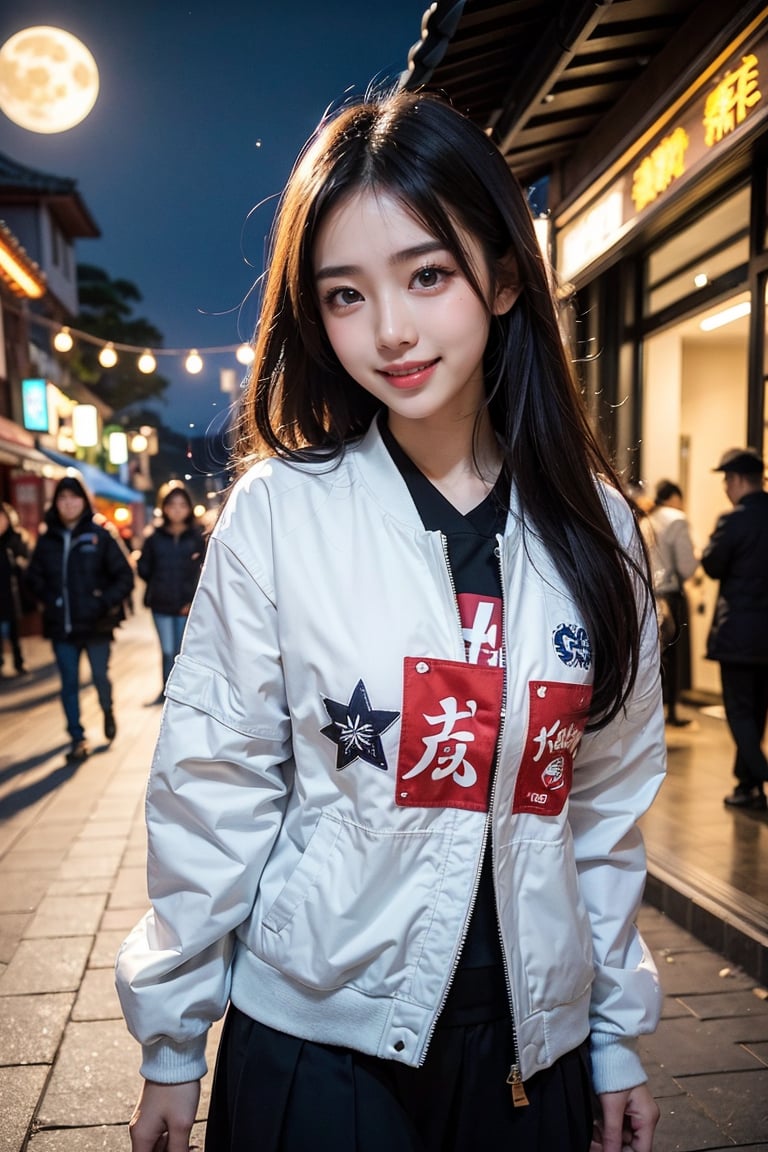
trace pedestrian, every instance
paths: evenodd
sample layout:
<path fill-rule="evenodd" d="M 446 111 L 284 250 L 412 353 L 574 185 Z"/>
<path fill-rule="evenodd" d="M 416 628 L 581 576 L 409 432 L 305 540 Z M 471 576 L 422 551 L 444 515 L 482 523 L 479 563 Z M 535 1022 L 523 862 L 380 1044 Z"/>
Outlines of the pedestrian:
<path fill-rule="evenodd" d="M 90 754 L 80 715 L 79 668 L 81 653 L 86 651 L 104 719 L 104 737 L 111 742 L 117 734 L 108 666 L 114 630 L 124 618 L 123 603 L 133 588 L 133 573 L 125 550 L 116 533 L 96 520 L 90 497 L 78 476 L 66 475 L 56 483 L 52 504 L 44 516 L 45 530 L 40 536 L 32 554 L 26 576 L 28 586 L 43 606 L 43 634 L 51 640 L 61 682 L 61 699 L 71 744 L 67 757 L 68 761 L 82 761 Z"/>
<path fill-rule="evenodd" d="M 683 491 L 675 482 L 664 479 L 656 485 L 654 505 L 648 516 L 651 533 L 650 557 L 654 588 L 662 619 L 662 673 L 663 693 L 667 710 L 667 723 L 674 727 L 686 727 L 691 720 L 678 714 L 678 705 L 681 688 L 690 684 L 689 612 L 684 584 L 696 571 L 698 563 L 691 536 L 690 525 L 683 509 Z"/>
<path fill-rule="evenodd" d="M 19 627 L 23 608 L 21 578 L 29 557 L 28 539 L 20 524 L 18 514 L 11 504 L 2 502 L 0 506 L 0 670 L 4 662 L 3 647 L 6 639 L 10 646 L 14 667 L 17 675 L 24 675 L 26 671 L 19 635 Z"/>
<path fill-rule="evenodd" d="M 240 432 L 242 470 L 213 532 L 184 640 L 166 688 L 165 712 L 147 794 L 151 911 L 131 933 L 117 960 L 118 989 L 130 1029 L 143 1045 L 145 1086 L 130 1126 L 134 1152 L 149 1152 L 167 1130 L 169 1152 L 185 1150 L 196 1109 L 208 1027 L 231 1000 L 219 1052 L 207 1127 L 207 1151 L 358 1152 L 514 1148 L 521 1152 L 587 1152 L 592 1134 L 591 1085 L 601 1096 L 604 1152 L 620 1152 L 623 1128 L 637 1150 L 648 1152 L 658 1112 L 636 1052 L 637 1035 L 654 1028 L 661 1004 L 657 973 L 633 923 L 644 891 L 644 853 L 636 822 L 663 779 L 664 741 L 656 625 L 647 566 L 632 514 L 587 425 L 564 349 L 548 277 L 524 198 L 499 152 L 479 129 L 437 97 L 399 93 L 346 107 L 324 122 L 290 178 L 277 219 Z"/>
<path fill-rule="evenodd" d="M 762 745 L 768 711 L 768 495 L 763 488 L 764 462 L 759 452 L 752 448 L 726 450 L 714 471 L 724 473 L 724 488 L 733 509 L 720 517 L 701 557 L 702 566 L 707 574 L 721 583 L 707 642 L 707 658 L 719 662 L 726 719 L 736 747 L 734 774 L 737 782 L 732 792 L 723 799 L 726 806 L 764 811 L 768 805 L 763 785 L 768 779 L 768 763 Z"/>
<path fill-rule="evenodd" d="M 181 481 L 171 480 L 159 490 L 158 499 L 161 521 L 145 539 L 137 564 L 138 574 L 146 583 L 144 602 L 151 610 L 161 649 L 162 661 L 162 680 L 165 684 L 180 648 L 185 625 L 199 577 L 204 555 L 204 537 L 196 519 L 193 502 L 189 492 Z M 153 703 L 162 704 L 164 694 L 163 689 Z"/>

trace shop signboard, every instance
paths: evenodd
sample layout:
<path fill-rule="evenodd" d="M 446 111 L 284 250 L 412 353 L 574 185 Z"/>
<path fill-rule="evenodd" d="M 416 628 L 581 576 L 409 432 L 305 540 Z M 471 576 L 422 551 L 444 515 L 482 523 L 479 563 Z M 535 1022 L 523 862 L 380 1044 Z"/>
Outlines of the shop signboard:
<path fill-rule="evenodd" d="M 557 232 L 557 268 L 561 279 L 570 280 L 634 229 L 675 190 L 687 183 L 768 116 L 768 31 L 764 30 L 753 44 L 744 46 L 732 56 L 710 84 L 703 88 L 672 118 L 663 117 L 664 125 L 638 153 L 636 146 L 627 152 L 632 158 L 619 167 L 620 174 L 596 199 Z"/>

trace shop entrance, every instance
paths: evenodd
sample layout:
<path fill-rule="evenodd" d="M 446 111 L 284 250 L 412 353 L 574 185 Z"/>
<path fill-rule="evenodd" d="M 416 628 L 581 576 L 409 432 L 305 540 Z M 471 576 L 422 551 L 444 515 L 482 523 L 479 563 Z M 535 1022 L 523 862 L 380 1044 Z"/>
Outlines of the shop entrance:
<path fill-rule="evenodd" d="M 726 448 L 744 445 L 747 425 L 749 293 L 740 293 L 645 340 L 643 351 L 643 481 L 651 495 L 660 479 L 671 479 L 682 487 L 695 546 L 699 551 L 705 544 L 719 515 L 730 508 L 723 489 L 722 474 L 711 471 Z M 716 693 L 720 690 L 718 665 L 705 659 L 705 644 L 718 586 L 700 571 L 686 586 L 691 614 L 691 686 L 694 690 Z"/>

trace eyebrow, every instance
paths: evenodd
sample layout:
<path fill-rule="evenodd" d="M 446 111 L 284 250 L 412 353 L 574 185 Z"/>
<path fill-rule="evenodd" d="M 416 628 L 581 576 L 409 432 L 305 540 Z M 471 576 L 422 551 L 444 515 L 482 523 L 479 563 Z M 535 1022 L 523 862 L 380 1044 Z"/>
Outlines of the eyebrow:
<path fill-rule="evenodd" d="M 392 266 L 408 262 L 413 259 L 439 251 L 446 251 L 446 246 L 437 239 L 413 246 L 395 253 L 389 258 L 388 263 Z M 362 270 L 358 265 L 337 265 L 323 267 L 316 272 L 316 279 L 335 278 L 360 274 Z"/>

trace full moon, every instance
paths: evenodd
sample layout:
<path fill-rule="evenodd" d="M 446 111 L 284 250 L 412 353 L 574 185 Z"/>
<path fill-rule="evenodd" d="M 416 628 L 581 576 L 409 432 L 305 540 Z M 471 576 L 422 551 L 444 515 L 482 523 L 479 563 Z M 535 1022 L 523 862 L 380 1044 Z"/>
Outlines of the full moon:
<path fill-rule="evenodd" d="M 52 26 L 37 26 L 25 29 L 10 37 L 0 49 L 0 108 L 8 118 L 21 127 L 35 132 L 48 134 L 65 131 L 80 123 L 92 109 L 99 91 L 99 76 L 95 60 L 83 43 L 67 31 Z"/>

